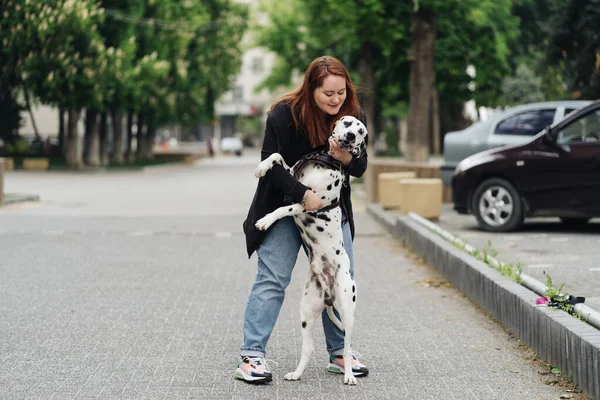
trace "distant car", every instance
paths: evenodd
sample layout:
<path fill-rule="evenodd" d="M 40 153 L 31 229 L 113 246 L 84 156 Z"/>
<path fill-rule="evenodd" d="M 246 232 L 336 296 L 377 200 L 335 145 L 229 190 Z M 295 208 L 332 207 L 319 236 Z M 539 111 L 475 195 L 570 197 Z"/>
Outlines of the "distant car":
<path fill-rule="evenodd" d="M 527 143 L 519 146 L 509 146 L 485 151 L 466 158 L 458 164 L 452 179 L 452 190 L 454 209 L 460 214 L 473 214 L 481 228 L 487 231 L 503 232 L 517 229 L 526 217 L 541 216 L 560 217 L 565 224 L 582 225 L 594 217 L 600 217 L 600 100 L 573 113 L 563 120 L 545 129 Z"/>
<path fill-rule="evenodd" d="M 222 138 L 220 146 L 220 151 L 224 153 L 232 153 L 238 156 L 242 155 L 243 148 L 243 144 L 242 140 L 236 137 L 225 137 L 227 138 Z"/>
<path fill-rule="evenodd" d="M 463 130 L 447 133 L 444 138 L 443 163 L 441 167 L 441 177 L 445 185 L 449 185 L 455 168 L 459 162 L 469 156 L 485 150 L 507 145 L 518 145 L 528 142 L 532 137 L 551 124 L 559 121 L 572 112 L 588 105 L 591 101 L 559 101 L 555 102 L 531 103 L 508 109 L 486 121 L 479 122 Z"/>

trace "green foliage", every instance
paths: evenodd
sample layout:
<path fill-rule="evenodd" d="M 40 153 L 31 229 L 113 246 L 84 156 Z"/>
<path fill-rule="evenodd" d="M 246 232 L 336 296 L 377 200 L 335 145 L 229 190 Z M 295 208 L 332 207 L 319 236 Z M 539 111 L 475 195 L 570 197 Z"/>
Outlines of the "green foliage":
<path fill-rule="evenodd" d="M 104 100 L 103 84 L 107 77 L 107 64 L 105 48 L 97 31 L 98 24 L 103 20 L 103 13 L 94 0 L 49 0 L 45 1 L 6 2 L 5 18 L 0 20 L 4 30 L 9 29 L 12 35 L 4 38 L 5 51 L 10 52 L 13 56 L 11 68 L 24 86 L 31 90 L 44 103 L 80 108 L 86 105 L 101 105 Z"/>
<path fill-rule="evenodd" d="M 600 0 L 586 0 L 574 2 L 567 2 L 559 0 L 548 0 L 550 15 L 547 26 L 548 44 L 547 50 L 548 60 L 552 65 L 562 67 L 565 75 L 565 80 L 573 98 L 594 99 L 600 97 L 600 43 L 598 39 L 600 32 Z"/>
<path fill-rule="evenodd" d="M 512 77 L 505 78 L 502 84 L 502 91 L 504 104 L 511 105 L 536 102 L 545 100 L 541 87 L 541 78 L 537 77 L 524 63 L 518 66 L 514 76 Z"/>

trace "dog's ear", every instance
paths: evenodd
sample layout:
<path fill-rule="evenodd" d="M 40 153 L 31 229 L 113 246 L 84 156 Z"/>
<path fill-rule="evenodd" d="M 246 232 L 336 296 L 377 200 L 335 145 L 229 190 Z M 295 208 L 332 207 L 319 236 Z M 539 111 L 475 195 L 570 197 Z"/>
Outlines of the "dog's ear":
<path fill-rule="evenodd" d="M 360 158 L 366 151 L 366 141 L 367 140 L 363 141 L 357 146 L 352 150 L 352 154 L 357 158 Z M 367 139 L 366 136 L 365 139 Z"/>

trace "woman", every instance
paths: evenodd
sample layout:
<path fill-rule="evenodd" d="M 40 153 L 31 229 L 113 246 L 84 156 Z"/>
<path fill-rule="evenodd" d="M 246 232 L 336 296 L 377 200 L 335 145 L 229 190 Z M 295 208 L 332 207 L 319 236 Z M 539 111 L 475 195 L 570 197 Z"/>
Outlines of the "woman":
<path fill-rule="evenodd" d="M 235 377 L 249 382 L 260 383 L 272 381 L 272 376 L 265 362 L 265 348 L 280 311 L 302 241 L 293 217 L 286 217 L 278 221 L 265 232 L 257 230 L 254 225 L 262 217 L 285 204 L 287 199 L 303 204 L 306 210 L 314 211 L 324 206 L 317 195 L 290 175 L 281 165 L 277 164 L 260 180 L 246 220 L 243 224 L 249 258 L 255 250 L 258 255 L 258 270 L 247 304 L 244 323 L 244 341 L 240 350 L 241 359 L 235 372 Z M 301 157 L 326 145 L 336 120 L 345 115 L 355 116 L 367 125 L 359 107 L 356 93 L 347 70 L 340 61 L 332 57 L 324 56 L 314 60 L 307 69 L 302 85 L 296 90 L 284 96 L 273 105 L 268 115 L 261 156 L 263 160 L 274 153 L 280 153 L 288 165 L 293 166 Z M 324 310 L 322 318 L 330 360 L 328 372 L 343 373 L 343 357 L 344 335 L 331 321 Z M 334 141 L 329 141 L 329 153 L 346 167 L 349 174 L 359 178 L 367 168 L 367 153 L 357 158 L 350 153 L 341 149 Z M 350 268 L 353 275 L 352 240 L 354 236 L 354 224 L 350 196 L 350 184 L 342 188 L 341 200 L 347 213 L 343 218 L 344 247 L 350 259 Z M 353 369 L 355 376 L 366 376 L 369 370 L 354 358 Z"/>

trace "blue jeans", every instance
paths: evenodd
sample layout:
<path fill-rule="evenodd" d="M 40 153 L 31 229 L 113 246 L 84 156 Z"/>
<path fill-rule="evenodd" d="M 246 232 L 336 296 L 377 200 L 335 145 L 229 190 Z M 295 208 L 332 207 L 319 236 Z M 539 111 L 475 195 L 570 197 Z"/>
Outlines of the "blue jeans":
<path fill-rule="evenodd" d="M 270 228 L 265 239 L 258 248 L 258 269 L 254 284 L 251 290 L 245 312 L 244 327 L 244 339 L 240 354 L 246 356 L 265 357 L 265 348 L 277 319 L 284 300 L 285 290 L 290 282 L 293 269 L 295 265 L 300 248 L 303 244 L 298 230 L 292 217 L 284 217 Z M 322 318 L 327 348 L 330 355 L 342 355 L 344 346 L 344 333 L 333 324 L 324 309 Z M 350 274 L 354 277 L 352 240 L 349 222 L 342 226 L 344 244 L 344 248 L 350 259 Z"/>

